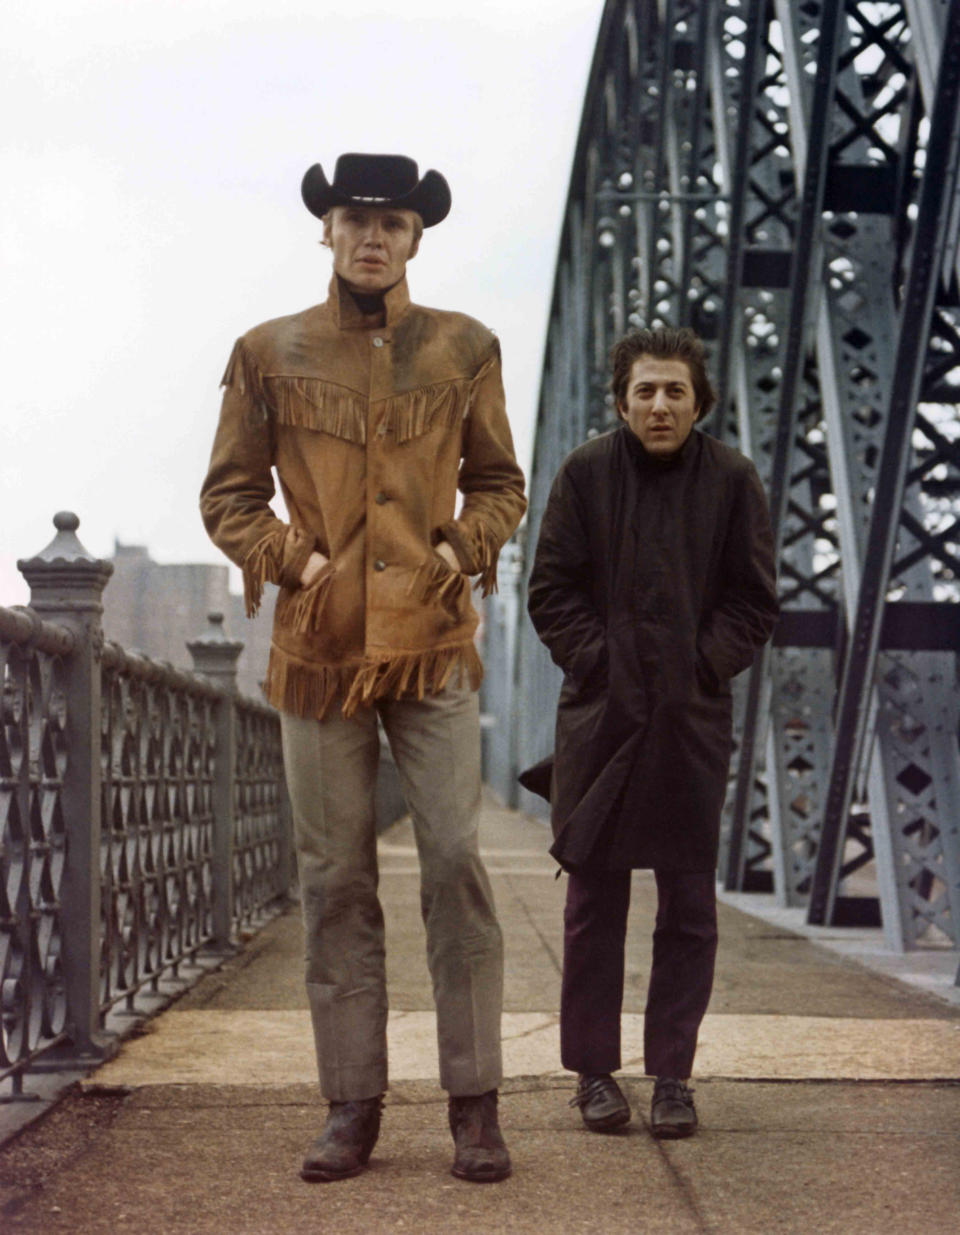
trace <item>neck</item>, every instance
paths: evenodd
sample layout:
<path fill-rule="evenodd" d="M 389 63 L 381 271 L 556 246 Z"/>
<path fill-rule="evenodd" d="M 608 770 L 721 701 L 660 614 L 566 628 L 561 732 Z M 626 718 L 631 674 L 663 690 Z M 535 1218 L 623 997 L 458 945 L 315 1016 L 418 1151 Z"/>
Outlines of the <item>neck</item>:
<path fill-rule="evenodd" d="M 371 320 L 370 324 L 375 326 L 385 324 L 385 297 L 397 284 L 400 280 L 388 287 L 371 291 L 366 289 L 356 287 L 344 279 L 338 276 L 343 289 L 347 291 L 359 311 L 364 317 L 378 320 Z"/>
<path fill-rule="evenodd" d="M 354 286 L 335 271 L 330 284 L 329 294 L 337 306 L 338 324 L 366 329 L 374 329 L 394 324 L 409 304 L 405 278 L 399 280 L 390 287 L 373 290 Z"/>
<path fill-rule="evenodd" d="M 379 326 L 384 324 L 386 311 L 384 301 L 386 293 L 389 289 L 382 289 L 371 291 L 360 289 L 341 279 L 341 291 L 348 294 L 360 315 L 372 326 Z"/>
<path fill-rule="evenodd" d="M 354 289 L 348 285 L 348 289 L 358 308 L 365 315 L 383 312 L 385 291 L 366 292 Z"/>
<path fill-rule="evenodd" d="M 693 429 L 677 449 L 669 453 L 660 453 L 648 451 L 637 434 L 633 432 L 628 423 L 624 420 L 623 427 L 635 457 L 652 466 L 667 468 L 678 463 L 683 457 L 686 449 L 694 435 Z"/>

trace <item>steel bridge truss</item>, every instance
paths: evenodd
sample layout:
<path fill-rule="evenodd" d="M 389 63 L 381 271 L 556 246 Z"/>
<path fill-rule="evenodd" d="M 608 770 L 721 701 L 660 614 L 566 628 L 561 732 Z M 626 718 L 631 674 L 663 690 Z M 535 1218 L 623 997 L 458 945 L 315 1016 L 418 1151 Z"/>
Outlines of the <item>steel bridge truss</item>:
<path fill-rule="evenodd" d="M 722 874 L 729 889 L 774 888 L 782 905 L 805 905 L 812 923 L 882 922 L 889 947 L 960 946 L 960 773 L 957 660 L 960 643 L 960 311 L 958 256 L 960 133 L 960 0 L 607 0 L 593 63 L 563 224 L 541 388 L 527 535 L 533 546 L 552 477 L 570 448 L 616 422 L 607 384 L 607 355 L 614 340 L 635 325 L 690 324 L 707 342 L 721 399 L 708 430 L 751 455 L 768 487 L 778 546 L 782 619 L 773 644 L 736 686 L 736 752 L 723 829 Z M 517 635 L 515 761 L 520 767 L 549 751 L 556 675 L 526 622 Z"/>

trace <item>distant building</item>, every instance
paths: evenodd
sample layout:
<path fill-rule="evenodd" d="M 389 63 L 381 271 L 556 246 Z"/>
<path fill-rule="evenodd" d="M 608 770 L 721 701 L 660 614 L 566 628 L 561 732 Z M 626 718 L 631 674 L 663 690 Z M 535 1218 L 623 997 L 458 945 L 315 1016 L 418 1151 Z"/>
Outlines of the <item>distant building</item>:
<path fill-rule="evenodd" d="M 146 546 L 115 544 L 114 574 L 104 592 L 104 629 L 107 638 L 130 650 L 136 649 L 155 659 L 172 663 L 175 667 L 187 669 L 193 667 L 185 644 L 206 632 L 208 612 L 223 612 L 226 635 L 245 644 L 238 666 L 240 691 L 260 697 L 259 685 L 266 669 L 276 589 L 267 585 L 259 615 L 250 621 L 245 617 L 242 597 L 230 592 L 227 565 L 190 564 L 162 564 L 152 561 Z"/>

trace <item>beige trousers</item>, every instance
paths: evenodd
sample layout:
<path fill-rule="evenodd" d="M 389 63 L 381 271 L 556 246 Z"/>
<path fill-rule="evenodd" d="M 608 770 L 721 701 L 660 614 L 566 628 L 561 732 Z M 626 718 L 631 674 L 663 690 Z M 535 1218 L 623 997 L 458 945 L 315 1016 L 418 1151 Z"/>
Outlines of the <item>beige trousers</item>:
<path fill-rule="evenodd" d="M 424 699 L 382 700 L 347 719 L 338 711 L 321 721 L 281 713 L 285 770 L 292 804 L 305 932 L 306 974 L 322 1093 L 333 1102 L 375 1097 L 387 1089 L 387 1004 L 383 915 L 379 900 L 374 808 L 379 746 L 377 713 L 382 719 L 414 825 L 421 875 L 420 897 L 437 1017 L 441 1085 L 454 1096 L 475 1095 L 499 1086 L 501 1080 L 500 1019 L 502 1004 L 503 947 L 489 880 L 479 855 L 477 835 L 481 788 L 478 698 L 474 691 L 450 688 Z"/>

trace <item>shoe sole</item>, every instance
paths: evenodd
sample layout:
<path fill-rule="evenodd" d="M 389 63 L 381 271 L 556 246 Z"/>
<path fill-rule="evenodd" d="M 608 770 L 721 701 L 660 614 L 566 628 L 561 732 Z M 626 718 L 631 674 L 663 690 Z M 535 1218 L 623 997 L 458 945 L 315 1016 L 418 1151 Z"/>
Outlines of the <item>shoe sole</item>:
<path fill-rule="evenodd" d="M 615 1112 L 601 1119 L 583 1120 L 585 1127 L 590 1131 L 596 1133 L 605 1133 L 615 1131 L 631 1122 L 631 1113 L 629 1109 Z"/>
<path fill-rule="evenodd" d="M 683 1139 L 692 1136 L 697 1131 L 697 1124 L 689 1125 L 666 1124 L 651 1128 L 652 1135 L 657 1139 Z"/>
<path fill-rule="evenodd" d="M 333 1171 L 328 1168 L 301 1168 L 299 1177 L 306 1182 L 334 1182 L 338 1180 L 355 1177 L 367 1169 L 370 1155 L 368 1153 L 355 1167 L 339 1172 Z"/>
<path fill-rule="evenodd" d="M 366 1163 L 344 1172 L 333 1172 L 326 1170 L 306 1170 L 302 1169 L 299 1173 L 302 1180 L 312 1183 L 319 1182 L 332 1182 L 357 1176 L 366 1169 Z"/>
<path fill-rule="evenodd" d="M 456 1169 L 455 1166 L 451 1168 L 451 1174 L 455 1177 L 465 1181 L 477 1183 L 490 1183 L 502 1181 L 510 1176 L 513 1168 L 509 1167 L 504 1170 L 479 1174 Z"/>

